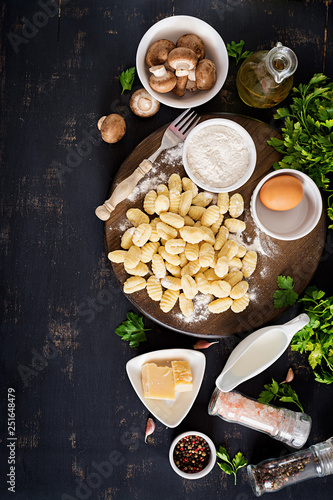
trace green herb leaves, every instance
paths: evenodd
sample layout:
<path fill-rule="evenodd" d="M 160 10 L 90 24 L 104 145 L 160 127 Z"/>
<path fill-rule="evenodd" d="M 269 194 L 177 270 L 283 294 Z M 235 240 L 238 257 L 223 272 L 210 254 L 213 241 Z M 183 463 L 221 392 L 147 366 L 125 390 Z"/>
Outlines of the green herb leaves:
<path fill-rule="evenodd" d="M 258 401 L 262 403 L 267 404 L 277 399 L 282 402 L 287 403 L 294 403 L 299 407 L 302 412 L 304 412 L 303 408 L 296 393 L 289 384 L 285 383 L 279 384 L 272 378 L 272 383 L 264 385 L 264 390 L 259 394 Z"/>
<path fill-rule="evenodd" d="M 134 81 L 135 73 L 135 67 L 132 67 L 124 71 L 119 75 L 119 79 L 122 86 L 122 90 L 121 95 L 126 90 L 131 90 Z"/>
<path fill-rule="evenodd" d="M 138 315 L 133 312 L 127 312 L 127 319 L 120 325 L 116 328 L 115 333 L 121 337 L 122 339 L 130 342 L 129 347 L 136 347 L 142 342 L 146 341 L 147 339 L 145 332 L 152 329 L 144 329 L 143 317 Z"/>
<path fill-rule="evenodd" d="M 273 165 L 275 169 L 288 168 L 300 170 L 310 176 L 321 189 L 329 191 L 330 180 L 329 175 L 333 170 L 333 164 L 332 160 L 333 152 L 333 83 L 328 83 L 328 78 L 322 74 L 315 74 L 306 86 L 302 84 L 292 90 L 292 103 L 289 108 L 279 108 L 273 118 L 281 118 L 285 120 L 282 130 L 283 139 L 273 138 L 267 142 L 283 155 L 283 159 Z M 333 222 L 333 209 L 330 195 L 328 199 L 328 216 Z M 333 229 L 333 224 L 328 227 Z"/>
<path fill-rule="evenodd" d="M 274 298 L 274 308 L 281 308 L 287 306 L 292 306 L 296 302 L 298 298 L 298 294 L 293 290 L 294 286 L 293 279 L 289 276 L 278 276 L 277 281 L 278 286 L 281 290 L 276 290 L 273 296 Z"/>
<path fill-rule="evenodd" d="M 253 52 L 246 51 L 242 53 L 243 48 L 245 43 L 242 39 L 239 43 L 234 43 L 236 42 L 232 41 L 231 44 L 227 43 L 227 52 L 230 57 L 234 57 L 236 60 L 236 64 L 238 64 L 241 59 L 245 59 L 253 53 Z"/>
<path fill-rule="evenodd" d="M 234 474 L 234 483 L 236 486 L 237 476 L 236 478 L 237 470 L 247 465 L 247 461 L 244 456 L 241 452 L 236 453 L 233 459 L 231 460 L 228 453 L 224 447 L 220 446 L 216 453 L 218 458 L 222 460 L 222 462 L 217 462 L 219 466 L 226 474 L 230 475 Z"/>
<path fill-rule="evenodd" d="M 310 365 L 314 372 L 316 382 L 329 384 L 333 383 L 333 296 L 325 299 L 325 292 L 320 290 L 315 285 L 307 288 L 303 297 L 297 301 L 304 305 L 303 311 L 310 317 L 310 322 L 294 335 L 291 344 L 291 350 L 300 352 L 301 354 L 308 353 L 308 360 Z M 292 277 L 278 276 L 278 283 L 279 289 L 274 294 L 274 307 L 277 308 L 293 305 L 298 299 L 297 293 L 293 290 L 294 286 Z M 260 394 L 264 397 L 269 397 L 266 395 Z M 285 394 L 288 398 L 291 394 Z"/>
<path fill-rule="evenodd" d="M 314 286 L 306 288 L 304 297 L 298 301 L 304 305 L 304 311 L 310 318 L 310 322 L 301 330 L 294 335 L 291 345 L 291 350 L 296 351 L 309 353 L 308 358 L 309 363 L 314 372 L 316 382 L 328 384 L 333 383 L 333 297 L 325 298 L 325 293 Z"/>

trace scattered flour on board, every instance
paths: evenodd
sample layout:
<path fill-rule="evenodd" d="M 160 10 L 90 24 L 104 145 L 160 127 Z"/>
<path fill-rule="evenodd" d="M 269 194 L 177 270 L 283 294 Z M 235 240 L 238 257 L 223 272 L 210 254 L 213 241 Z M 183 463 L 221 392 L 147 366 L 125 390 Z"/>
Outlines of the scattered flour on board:
<path fill-rule="evenodd" d="M 169 177 L 162 169 L 158 160 L 156 160 L 153 165 L 152 169 L 147 173 L 134 189 L 130 195 L 128 196 L 128 200 L 133 202 L 151 190 L 155 189 L 159 184 L 166 183 Z M 175 166 L 182 158 L 183 143 L 181 143 L 175 147 L 169 149 L 162 153 L 163 163 L 167 162 L 170 167 Z"/>
<path fill-rule="evenodd" d="M 108 228 L 111 229 L 109 230 L 116 229 L 123 232 L 132 227 L 132 225 L 128 219 L 126 218 L 116 227 L 112 227 Z"/>
<path fill-rule="evenodd" d="M 257 226 L 254 226 L 255 235 L 254 240 L 242 233 L 237 233 L 229 234 L 229 238 L 239 243 L 244 245 L 248 251 L 255 251 L 261 254 L 266 257 L 273 257 L 277 252 L 277 245 L 271 240 L 266 239 L 266 235 L 261 232 Z M 248 221 L 248 211 L 245 211 L 245 221 L 246 225 Z"/>
<path fill-rule="evenodd" d="M 151 190 L 156 189 L 158 185 L 168 183 L 169 175 L 162 170 L 159 160 L 156 160 L 153 165 L 151 170 L 142 178 L 127 199 L 131 202 L 135 202 L 136 201 Z M 174 167 L 182 160 L 183 142 L 174 147 L 166 150 L 161 153 L 164 164 L 166 161 L 169 166 Z M 120 221 L 118 225 L 109 227 L 109 230 L 118 230 L 123 232 L 131 226 L 131 223 L 125 218 Z"/>
<path fill-rule="evenodd" d="M 198 293 L 193 299 L 194 312 L 190 317 L 186 317 L 181 313 L 176 313 L 175 315 L 177 319 L 186 323 L 195 323 L 199 321 L 206 320 L 210 314 L 210 312 L 208 308 L 208 304 L 212 301 L 212 295 Z"/>

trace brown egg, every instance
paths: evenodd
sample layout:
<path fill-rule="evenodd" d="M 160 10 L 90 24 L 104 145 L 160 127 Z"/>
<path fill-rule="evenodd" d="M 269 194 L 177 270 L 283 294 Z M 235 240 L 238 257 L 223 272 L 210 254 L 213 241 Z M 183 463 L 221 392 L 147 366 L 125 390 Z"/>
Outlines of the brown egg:
<path fill-rule="evenodd" d="M 259 194 L 260 201 L 269 209 L 277 211 L 283 211 L 291 209 L 297 206 L 301 201 L 303 197 L 304 191 L 302 182 L 292 175 L 284 175 L 278 175 L 268 180 L 262 187 Z"/>

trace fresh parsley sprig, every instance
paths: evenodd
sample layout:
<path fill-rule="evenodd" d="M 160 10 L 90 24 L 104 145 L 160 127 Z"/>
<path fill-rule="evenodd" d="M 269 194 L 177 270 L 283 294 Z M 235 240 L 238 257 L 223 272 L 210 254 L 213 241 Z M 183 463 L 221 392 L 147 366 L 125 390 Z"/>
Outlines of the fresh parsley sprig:
<path fill-rule="evenodd" d="M 281 308 L 287 306 L 292 306 L 296 302 L 298 298 L 298 294 L 294 290 L 294 286 L 293 279 L 289 276 L 283 276 L 279 275 L 277 279 L 277 284 L 280 289 L 275 291 L 274 296 L 273 294 L 274 300 L 274 308 Z"/>
<path fill-rule="evenodd" d="M 308 353 L 308 361 L 314 373 L 316 381 L 322 383 L 329 384 L 333 383 L 333 296 L 325 298 L 325 291 L 320 290 L 315 286 L 311 286 L 306 289 L 303 297 L 298 300 L 304 307 L 303 311 L 309 316 L 310 320 L 300 331 L 295 334 L 291 342 L 291 350 L 300 352 L 301 354 Z M 294 285 L 292 277 L 278 276 L 278 284 L 281 289 L 276 291 L 273 296 L 275 308 L 283 307 L 287 305 L 292 305 L 297 301 L 298 295 L 293 291 Z"/>
<path fill-rule="evenodd" d="M 139 316 L 133 312 L 127 312 L 127 320 L 124 321 L 116 328 L 115 333 L 121 337 L 122 337 L 122 340 L 130 341 L 129 346 L 132 347 L 136 347 L 142 342 L 146 341 L 147 339 L 145 332 L 152 329 L 144 329 L 143 316 Z"/>
<path fill-rule="evenodd" d="M 234 57 L 236 60 L 236 65 L 238 64 L 241 59 L 245 59 L 253 53 L 254 52 L 246 51 L 242 52 L 245 43 L 242 39 L 239 43 L 237 43 L 233 41 L 229 44 L 228 42 L 227 45 L 227 52 L 230 57 Z"/>
<path fill-rule="evenodd" d="M 298 406 L 304 414 L 304 410 L 299 400 L 298 396 L 294 390 L 289 384 L 285 383 L 279 384 L 272 378 L 272 383 L 264 385 L 264 390 L 259 394 L 258 401 L 262 403 L 267 404 L 277 399 L 282 402 L 286 402 L 293 403 Z"/>
<path fill-rule="evenodd" d="M 282 132 L 282 139 L 272 138 L 267 142 L 283 155 L 282 160 L 277 162 L 272 166 L 276 169 L 285 168 L 299 170 L 309 175 L 320 188 L 331 193 L 329 176 L 333 171 L 333 164 L 332 160 L 333 152 L 333 82 L 329 82 L 325 75 L 319 73 L 313 75 L 308 84 L 302 84 L 292 90 L 292 103 L 288 108 L 279 108 L 274 116 L 275 119 L 284 119 L 284 125 Z M 328 198 L 328 216 L 333 222 L 333 193 Z M 328 227 L 333 229 L 333 223 Z"/>
<path fill-rule="evenodd" d="M 135 75 L 135 67 L 132 67 L 124 71 L 119 75 L 119 79 L 122 86 L 122 89 L 121 96 L 125 90 L 131 90 L 134 81 Z"/>
<path fill-rule="evenodd" d="M 216 453 L 218 458 L 222 460 L 222 462 L 217 461 L 219 466 L 226 474 L 230 475 L 234 474 L 234 483 L 236 486 L 237 478 L 236 474 L 239 469 L 247 465 L 247 461 L 244 456 L 240 451 L 236 454 L 232 460 L 231 459 L 228 453 L 224 447 L 220 446 Z"/>
<path fill-rule="evenodd" d="M 291 345 L 291 350 L 303 353 L 308 353 L 308 361 L 314 373 L 316 381 L 322 383 L 329 384 L 333 383 L 333 296 L 325 298 L 325 292 L 320 290 L 315 285 L 307 288 L 303 297 L 298 301 L 304 305 L 304 311 L 310 318 L 310 322 L 294 335 Z"/>

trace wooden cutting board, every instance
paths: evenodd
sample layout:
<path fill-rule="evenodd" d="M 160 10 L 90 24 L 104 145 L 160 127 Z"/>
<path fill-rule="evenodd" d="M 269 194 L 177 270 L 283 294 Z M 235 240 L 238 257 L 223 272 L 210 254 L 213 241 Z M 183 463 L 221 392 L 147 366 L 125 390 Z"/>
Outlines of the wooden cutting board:
<path fill-rule="evenodd" d="M 160 310 L 159 303 L 151 300 L 148 296 L 146 290 L 127 295 L 128 299 L 144 314 L 164 326 L 189 335 L 217 337 L 247 332 L 258 328 L 282 314 L 282 309 L 275 310 L 273 306 L 273 294 L 277 287 L 277 275 L 290 275 L 294 279 L 296 292 L 301 293 L 309 283 L 318 265 L 325 241 L 326 226 L 324 213 L 315 229 L 308 235 L 296 241 L 281 241 L 268 236 L 256 227 L 250 214 L 249 204 L 252 193 L 258 183 L 272 168 L 272 164 L 280 158 L 280 154 L 266 143 L 269 138 L 280 136 L 277 132 L 265 123 L 239 115 L 221 113 L 202 116 L 201 121 L 218 117 L 228 118 L 242 125 L 253 138 L 257 152 L 257 163 L 254 173 L 248 182 L 237 191 L 241 193 L 245 202 L 245 212 L 240 218 L 245 221 L 247 226 L 243 236 L 245 246 L 258 251 L 258 264 L 254 273 L 248 280 L 249 284 L 250 304 L 242 313 L 236 314 L 229 310 L 220 314 L 208 313 L 207 306 L 200 301 L 195 306 L 195 314 L 189 318 L 184 318 L 180 312 L 178 304 L 167 314 Z M 118 205 L 105 225 L 105 242 L 107 252 L 120 249 L 120 239 L 126 228 L 130 227 L 126 217 L 126 210 L 136 207 L 142 209 L 144 196 L 150 190 L 156 188 L 158 184 L 167 183 L 168 178 L 174 171 L 182 177 L 186 176 L 177 146 L 172 154 L 171 150 L 162 154 L 155 163 L 153 168 L 140 183 L 130 197 Z M 165 126 L 153 133 L 138 145 L 121 166 L 114 180 L 111 192 L 117 184 L 131 174 L 143 159 L 147 158 L 159 147 Z M 121 264 L 113 264 L 109 262 L 121 289 L 128 276 Z"/>

